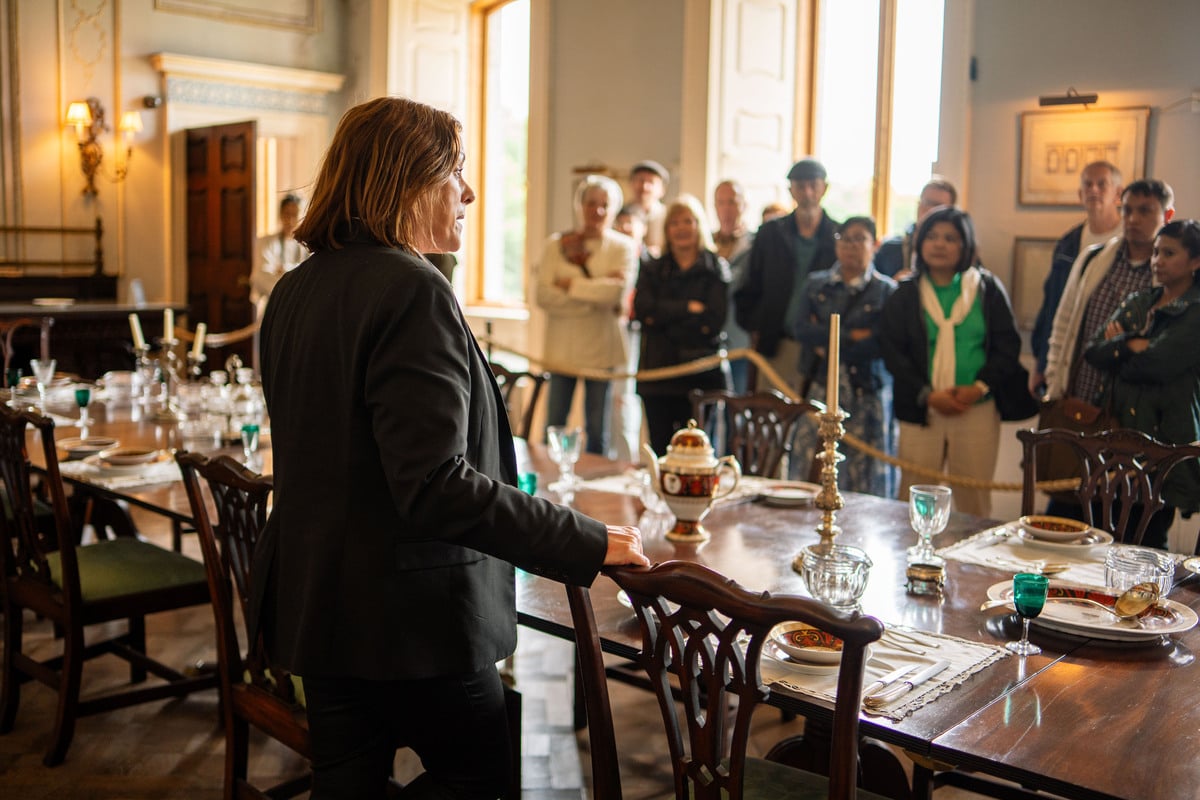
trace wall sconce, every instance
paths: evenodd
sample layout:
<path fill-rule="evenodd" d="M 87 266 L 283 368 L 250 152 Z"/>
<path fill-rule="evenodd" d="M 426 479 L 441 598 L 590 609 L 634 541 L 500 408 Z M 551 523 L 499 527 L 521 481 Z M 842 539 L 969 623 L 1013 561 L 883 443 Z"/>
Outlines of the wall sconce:
<path fill-rule="evenodd" d="M 104 153 L 98 137 L 110 130 L 105 120 L 105 111 L 99 100 L 93 97 L 82 101 L 70 102 L 66 116 L 66 125 L 74 127 L 80 153 L 82 171 L 87 181 L 81 193 L 86 197 L 95 197 L 98 192 L 95 183 L 95 175 L 101 171 Z M 118 131 L 125 143 L 125 156 L 123 164 L 117 162 L 113 177 L 109 178 L 114 184 L 123 181 L 127 175 L 129 162 L 132 154 L 131 142 L 134 135 L 143 129 L 140 112 L 130 111 L 122 114 L 118 127 Z"/>
<path fill-rule="evenodd" d="M 1081 94 L 1073 87 L 1069 87 L 1066 93 L 1062 95 L 1048 95 L 1039 97 L 1039 106 L 1085 105 L 1085 107 L 1098 101 L 1098 95 L 1094 93 L 1086 94 Z"/>

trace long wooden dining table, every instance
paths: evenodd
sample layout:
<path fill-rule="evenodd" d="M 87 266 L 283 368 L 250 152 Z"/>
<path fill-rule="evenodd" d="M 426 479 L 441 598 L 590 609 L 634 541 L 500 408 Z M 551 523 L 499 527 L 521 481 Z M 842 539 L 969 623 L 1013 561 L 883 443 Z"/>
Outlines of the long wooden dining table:
<path fill-rule="evenodd" d="M 1200 760 L 1193 757 L 1200 730 L 1200 668 L 1193 654 L 1200 649 L 1200 629 L 1193 628 L 1160 644 L 1130 646 L 1055 633 L 1035 627 L 1031 638 L 1044 649 L 1039 656 L 1003 658 L 900 721 L 863 715 L 861 733 L 926 758 L 1010 780 L 1072 799 L 1196 798 L 1200 785 Z M 916 596 L 906 591 L 904 549 L 915 541 L 905 503 L 867 495 L 846 492 L 838 542 L 862 547 L 874 562 L 861 608 L 886 622 L 996 645 L 1019 636 L 1019 620 L 1003 610 L 979 611 L 989 586 L 1011 578 L 1012 571 L 953 561 L 947 562 L 945 591 L 939 596 Z M 716 507 L 703 521 L 712 538 L 700 545 L 672 543 L 664 538 L 661 526 L 647 528 L 644 545 L 651 560 L 684 559 L 702 563 L 752 589 L 807 595 L 803 579 L 791 569 L 792 560 L 803 547 L 816 542 L 819 512 L 811 508 L 777 508 L 746 502 Z M 520 624 L 573 640 L 570 612 L 562 586 L 519 570 L 516 599 Z M 631 658 L 640 647 L 640 635 L 631 612 L 617 600 L 617 586 L 601 575 L 590 589 L 603 646 L 611 653 Z M 124 489 L 101 488 L 80 477 L 66 478 L 78 489 L 121 499 L 187 524 L 192 517 L 181 481 Z M 101 412 L 90 432 L 119 438 L 123 444 L 180 448 L 178 428 Z M 636 524 L 647 519 L 641 499 L 621 494 L 583 490 L 574 494 L 574 507 L 609 524 Z M 831 704 L 814 697 L 774 691 L 769 702 L 817 721 L 831 719 Z M 955 513 L 935 545 L 947 545 L 996 524 L 987 520 Z M 558 474 L 541 445 L 519 443 L 523 468 L 537 470 L 543 487 Z M 585 454 L 576 469 L 585 480 L 619 472 L 628 465 Z M 1185 579 L 1170 595 L 1173 600 L 1200 610 L 1200 586 Z M 268 438 L 256 464 L 265 473 L 273 469 Z M 63 427 L 56 437 L 77 436 L 78 428 Z M 40 466 L 38 447 L 29 448 L 35 466 Z"/>

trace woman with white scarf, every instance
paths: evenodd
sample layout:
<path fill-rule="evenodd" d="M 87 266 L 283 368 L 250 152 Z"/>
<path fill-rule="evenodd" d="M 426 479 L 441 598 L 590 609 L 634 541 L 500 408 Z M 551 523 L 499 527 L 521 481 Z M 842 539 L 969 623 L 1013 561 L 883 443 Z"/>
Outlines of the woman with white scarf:
<path fill-rule="evenodd" d="M 956 207 L 934 209 L 922 222 L 914 239 L 915 273 L 900 284 L 883 308 L 880 343 L 885 364 L 894 377 L 894 412 L 899 424 L 898 456 L 902 460 L 945 473 L 990 481 L 996 465 L 1001 417 L 993 391 L 1003 391 L 1025 371 L 1019 362 L 1021 343 L 1005 288 L 989 271 L 975 265 L 975 238 L 970 216 Z M 990 513 L 990 490 L 954 486 L 955 510 L 987 517 Z M 902 469 L 900 499 L 906 500 L 911 485 L 932 480 Z"/>

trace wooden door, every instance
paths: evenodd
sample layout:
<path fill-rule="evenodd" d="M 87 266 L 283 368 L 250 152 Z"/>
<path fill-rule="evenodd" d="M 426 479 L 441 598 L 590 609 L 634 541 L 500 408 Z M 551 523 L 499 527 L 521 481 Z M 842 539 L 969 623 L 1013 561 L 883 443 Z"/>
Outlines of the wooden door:
<path fill-rule="evenodd" d="M 187 230 L 187 279 L 190 328 L 204 321 L 210 333 L 226 333 L 249 325 L 253 319 L 253 306 L 249 298 L 250 276 L 254 260 L 255 229 L 254 225 L 256 124 L 251 121 L 186 130 Z M 247 365 L 251 363 L 251 344 L 248 340 L 215 355 L 222 359 L 236 351 Z M 214 360 L 209 369 L 221 366 Z"/>

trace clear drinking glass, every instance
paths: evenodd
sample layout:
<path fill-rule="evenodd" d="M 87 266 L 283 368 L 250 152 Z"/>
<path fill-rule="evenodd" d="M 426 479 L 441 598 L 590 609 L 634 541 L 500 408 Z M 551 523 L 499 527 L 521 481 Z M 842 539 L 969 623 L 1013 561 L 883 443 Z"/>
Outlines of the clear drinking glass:
<path fill-rule="evenodd" d="M 260 430 L 258 424 L 248 423 L 241 426 L 241 436 L 244 456 L 248 464 L 254 459 L 259 447 Z"/>
<path fill-rule="evenodd" d="M 1040 647 L 1028 641 L 1030 620 L 1040 615 L 1046 601 L 1049 579 L 1046 575 L 1030 573 L 1017 573 L 1013 579 L 1013 597 L 1014 605 L 1023 622 L 1022 640 L 1006 643 L 1006 649 L 1021 656 L 1034 655 L 1042 652 Z"/>
<path fill-rule="evenodd" d="M 136 364 L 136 370 L 140 380 L 142 391 L 142 400 L 143 406 L 148 408 L 152 401 L 152 394 L 155 387 L 159 386 L 159 364 L 157 360 L 150 358 L 148 354 L 143 354 L 138 357 Z"/>
<path fill-rule="evenodd" d="M 39 398 L 39 411 L 43 414 L 47 414 L 46 399 L 46 394 L 49 383 L 53 380 L 57 364 L 55 359 L 44 360 L 40 359 L 32 359 L 30 363 L 37 382 L 37 387 Z"/>
<path fill-rule="evenodd" d="M 10 391 L 9 406 L 15 410 L 20 410 L 19 385 L 22 374 L 21 368 L 9 368 L 6 373 L 7 385 Z"/>
<path fill-rule="evenodd" d="M 937 485 L 916 485 L 909 488 L 910 524 L 919 537 L 918 544 L 906 550 L 908 563 L 938 566 L 944 565 L 944 559 L 935 554 L 931 538 L 944 530 L 948 522 L 951 507 L 952 491 L 949 487 Z"/>
<path fill-rule="evenodd" d="M 560 478 L 548 486 L 550 490 L 560 492 L 574 490 L 578 480 L 574 473 L 574 466 L 580 457 L 583 431 L 578 427 L 560 426 L 547 426 L 547 443 L 550 457 L 559 466 Z"/>

